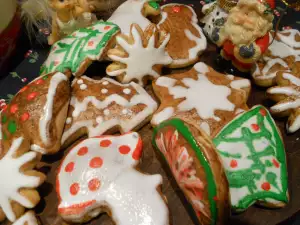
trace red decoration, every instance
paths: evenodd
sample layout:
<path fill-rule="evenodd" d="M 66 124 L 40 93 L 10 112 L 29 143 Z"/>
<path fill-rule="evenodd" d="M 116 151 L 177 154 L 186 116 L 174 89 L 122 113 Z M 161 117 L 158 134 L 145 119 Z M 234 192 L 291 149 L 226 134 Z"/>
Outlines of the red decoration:
<path fill-rule="evenodd" d="M 119 147 L 119 152 L 122 154 L 128 154 L 130 151 L 130 147 L 125 145 L 123 145 Z"/>
<path fill-rule="evenodd" d="M 266 191 L 269 191 L 271 188 L 270 183 L 266 182 L 264 182 L 261 186 L 262 189 Z"/>
<path fill-rule="evenodd" d="M 14 114 L 18 111 L 18 105 L 17 104 L 13 104 L 12 106 L 11 104 L 10 111 L 13 115 Z"/>
<path fill-rule="evenodd" d="M 273 165 L 277 168 L 281 167 L 280 166 L 279 162 L 275 159 L 272 160 Z"/>
<path fill-rule="evenodd" d="M 38 94 L 37 92 L 33 92 L 31 93 L 27 96 L 27 100 L 29 100 L 29 101 L 34 99 Z"/>
<path fill-rule="evenodd" d="M 135 160 L 139 160 L 141 158 L 142 154 L 142 142 L 140 139 L 139 141 L 136 148 L 133 153 L 132 156 L 133 159 Z"/>
<path fill-rule="evenodd" d="M 73 171 L 74 169 L 75 163 L 73 162 L 71 162 L 67 164 L 65 168 L 65 172 L 69 172 L 69 173 Z"/>
<path fill-rule="evenodd" d="M 100 146 L 103 147 L 109 147 L 110 146 L 112 142 L 109 140 L 103 140 L 100 142 Z"/>
<path fill-rule="evenodd" d="M 97 191 L 100 187 L 100 180 L 97 178 L 93 178 L 95 179 L 90 180 L 88 184 L 89 190 L 92 191 Z"/>
<path fill-rule="evenodd" d="M 260 113 L 262 116 L 266 116 L 267 114 L 266 110 L 261 108 L 260 111 Z"/>
<path fill-rule="evenodd" d="M 238 162 L 237 161 L 233 159 L 232 161 L 231 159 L 230 166 L 232 168 L 236 168 L 238 166 Z"/>
<path fill-rule="evenodd" d="M 22 89 L 21 88 L 19 92 L 21 93 L 27 90 L 28 88 L 28 86 L 24 86 Z"/>
<path fill-rule="evenodd" d="M 259 131 L 260 129 L 259 125 L 257 124 L 251 124 L 252 129 L 255 131 Z"/>
<path fill-rule="evenodd" d="M 30 114 L 27 112 L 26 112 L 22 114 L 21 118 L 20 118 L 22 122 L 23 122 L 27 121 L 30 117 Z"/>
<path fill-rule="evenodd" d="M 173 6 L 172 10 L 174 11 L 172 12 L 179 13 L 181 10 L 180 6 Z"/>
<path fill-rule="evenodd" d="M 88 153 L 88 148 L 86 147 L 81 147 L 77 153 L 78 156 L 82 156 Z"/>
<path fill-rule="evenodd" d="M 106 26 L 105 25 L 104 30 L 108 30 L 112 27 L 109 26 Z"/>
<path fill-rule="evenodd" d="M 73 183 L 70 187 L 70 193 L 73 195 L 77 195 L 78 191 L 79 193 L 80 188 L 78 183 Z"/>
<path fill-rule="evenodd" d="M 38 79 L 38 80 L 34 82 L 36 83 L 34 84 L 39 85 L 44 83 L 44 80 L 42 79 Z"/>
<path fill-rule="evenodd" d="M 94 41 L 89 41 L 88 44 L 88 46 L 93 46 L 94 45 Z"/>
<path fill-rule="evenodd" d="M 95 157 L 90 161 L 89 166 L 92 168 L 99 168 L 103 165 L 103 161 L 102 158 L 98 157 Z"/>
<path fill-rule="evenodd" d="M 214 196 L 213 200 L 216 201 L 218 201 L 219 200 L 217 196 Z"/>

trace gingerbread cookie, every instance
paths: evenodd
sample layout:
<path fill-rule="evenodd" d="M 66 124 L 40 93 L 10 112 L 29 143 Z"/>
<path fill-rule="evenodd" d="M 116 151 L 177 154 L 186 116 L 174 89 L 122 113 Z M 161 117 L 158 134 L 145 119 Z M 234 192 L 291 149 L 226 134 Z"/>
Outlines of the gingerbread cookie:
<path fill-rule="evenodd" d="M 51 154 L 57 152 L 60 147 L 60 142 L 67 113 L 70 97 L 70 90 L 69 77 L 59 72 L 39 77 L 26 86 L 22 88 L 12 100 L 6 109 L 2 113 L 2 130 L 4 150 L 5 151 L 12 146 L 14 139 L 21 137 L 29 141 L 31 150 L 39 152 L 43 154 Z"/>
<path fill-rule="evenodd" d="M 212 137 L 216 135 L 217 133 L 223 126 L 234 118 L 236 114 L 248 109 L 246 103 L 250 89 L 250 80 L 239 78 L 232 75 L 227 75 L 221 74 L 213 70 L 212 68 L 201 62 L 196 64 L 190 71 L 178 74 L 164 76 L 159 78 L 153 82 L 153 88 L 155 93 L 161 101 L 161 105 L 153 117 L 151 122 L 153 126 L 156 126 L 162 122 L 172 117 L 184 118 L 185 121 L 198 126 L 207 132 Z"/>
<path fill-rule="evenodd" d="M 159 37 L 159 32 L 154 24 L 149 25 L 144 32 L 137 24 L 132 24 L 131 27 L 130 36 L 120 35 L 116 37 L 117 44 L 116 48 L 108 51 L 108 57 L 115 62 L 108 66 L 106 70 L 107 74 L 111 76 L 117 76 L 117 79 L 122 83 L 128 83 L 131 81 L 137 81 L 141 85 L 145 85 L 149 79 L 153 79 L 160 76 L 162 66 L 170 64 L 172 60 L 169 55 L 165 51 L 165 47 L 169 40 L 170 36 L 168 35 Z"/>
<path fill-rule="evenodd" d="M 262 106 L 255 106 L 250 110 L 238 116 L 223 128 L 218 135 L 214 138 L 214 142 L 221 158 L 226 172 L 229 183 L 232 208 L 236 211 L 243 211 L 255 203 L 268 207 L 284 207 L 289 200 L 288 189 L 286 161 L 284 145 L 278 128 L 268 111 Z"/>
<path fill-rule="evenodd" d="M 75 222 L 86 222 L 104 212 L 108 213 L 117 225 L 127 225 L 130 220 L 130 225 L 138 225 L 147 223 L 153 225 L 169 225 L 169 213 L 163 197 L 159 190 L 162 183 L 162 179 L 161 175 L 150 175 L 139 172 L 136 168 L 142 153 L 142 141 L 138 133 L 131 132 L 124 135 L 118 136 L 105 136 L 86 139 L 70 150 L 62 163 L 57 176 L 57 186 L 56 188 L 60 201 L 58 208 L 58 212 L 65 220 Z"/>
<path fill-rule="evenodd" d="M 225 224 L 229 214 L 229 191 L 227 179 L 220 160 L 213 144 L 205 132 L 197 127 L 175 118 L 164 122 L 155 128 L 153 136 L 153 145 L 160 151 L 167 162 L 176 181 L 179 186 L 192 206 L 201 225 L 221 224 Z"/>
<path fill-rule="evenodd" d="M 275 116 L 279 116 L 283 117 L 288 115 L 289 117 L 286 127 L 288 132 L 291 133 L 295 132 L 300 129 L 300 73 L 296 74 L 292 74 L 287 72 L 279 72 L 277 75 L 277 82 L 278 86 L 272 87 L 267 90 L 267 96 L 278 103 L 271 107 L 271 113 L 275 115 Z"/>
<path fill-rule="evenodd" d="M 207 45 L 206 37 L 204 35 L 198 23 L 197 15 L 191 7 L 186 5 L 180 4 L 168 4 L 161 7 L 162 13 L 161 19 L 157 25 L 159 29 L 167 34 L 170 34 L 170 40 L 166 46 L 166 50 L 173 60 L 173 62 L 168 66 L 172 68 L 177 68 L 184 67 L 190 65 L 194 63 L 199 60 L 199 55 L 206 49 Z"/>
<path fill-rule="evenodd" d="M 6 218 L 12 222 L 16 221 L 16 219 L 24 214 L 25 208 L 34 208 L 40 200 L 40 197 L 38 193 L 35 189 L 45 181 L 45 175 L 34 170 L 33 169 L 39 161 L 41 157 L 40 153 L 32 152 L 28 152 L 30 145 L 28 140 L 23 137 L 13 138 L 10 147 L 7 142 L 2 142 L 2 146 L 3 148 L 0 154 L 0 192 L 0 221 L 2 221 Z"/>
<path fill-rule="evenodd" d="M 111 48 L 115 43 L 114 39 L 115 35 L 119 33 L 119 27 L 113 23 L 100 21 L 87 28 L 82 28 L 76 31 L 70 35 L 59 41 L 54 44 L 51 49 L 48 57 L 41 69 L 41 74 L 45 74 L 58 71 L 61 72 L 71 71 L 75 76 L 81 76 L 92 62 L 102 60 L 106 57 L 107 50 Z"/>
<path fill-rule="evenodd" d="M 33 211 L 29 211 L 27 212 L 15 222 L 11 225 L 39 225 L 37 218 L 36 220 L 35 213 Z"/>
<path fill-rule="evenodd" d="M 151 24 L 151 21 L 146 17 L 156 16 L 160 14 L 160 8 L 159 4 L 155 1 L 141 0 L 128 0 L 123 3 L 123 4 L 119 6 L 108 20 L 109 21 L 116 24 L 120 27 L 122 33 L 126 35 L 130 35 L 130 28 L 131 24 L 138 24 L 141 29 L 144 30 Z"/>
<path fill-rule="evenodd" d="M 274 40 L 274 33 L 270 33 L 270 45 L 268 49 L 261 59 L 256 63 L 252 73 L 252 77 L 257 85 L 267 87 L 272 86 L 276 84 L 276 76 L 277 72 L 284 71 L 295 73 L 300 73 L 300 31 L 291 29 L 278 32 Z"/>
<path fill-rule="evenodd" d="M 106 133 L 111 133 L 119 131 L 122 133 L 137 129 L 149 121 L 150 117 L 155 111 L 157 108 L 157 104 L 147 92 L 139 85 L 133 82 L 129 84 L 123 85 L 109 78 L 104 78 L 101 80 L 94 80 L 84 76 L 74 80 L 72 86 L 72 96 L 62 141 L 66 146 L 74 141 L 78 138 L 86 134 L 90 137 L 100 135 Z"/>

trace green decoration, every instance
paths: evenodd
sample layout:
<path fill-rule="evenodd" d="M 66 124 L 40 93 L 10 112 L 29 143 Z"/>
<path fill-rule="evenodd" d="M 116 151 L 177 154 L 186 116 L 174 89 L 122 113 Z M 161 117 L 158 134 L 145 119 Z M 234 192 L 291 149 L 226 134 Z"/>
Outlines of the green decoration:
<path fill-rule="evenodd" d="M 2 116 L 2 124 L 5 124 L 7 121 L 7 116 L 4 114 L 2 114 L 1 118 Z"/>
<path fill-rule="evenodd" d="M 8 126 L 8 131 L 12 134 L 14 134 L 16 132 L 17 128 L 16 122 L 12 120 L 13 121 L 9 121 Z"/>
<path fill-rule="evenodd" d="M 150 6 L 156 10 L 157 10 L 161 7 L 160 6 L 156 1 L 150 1 L 148 2 Z"/>

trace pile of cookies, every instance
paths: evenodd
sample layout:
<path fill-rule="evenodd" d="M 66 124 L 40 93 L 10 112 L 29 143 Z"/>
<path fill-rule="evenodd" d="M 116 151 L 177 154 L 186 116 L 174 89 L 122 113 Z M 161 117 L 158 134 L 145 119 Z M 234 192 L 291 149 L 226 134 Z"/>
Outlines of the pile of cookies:
<path fill-rule="evenodd" d="M 70 148 L 57 173 L 56 190 L 59 201 L 57 212 L 68 223 L 85 223 L 103 213 L 107 213 L 117 225 L 139 224 L 164 225 L 175 224 L 169 211 L 168 202 L 161 189 L 163 180 L 161 175 L 150 175 L 142 172 L 138 167 L 143 151 L 142 137 L 136 131 L 150 122 L 153 127 L 153 146 L 161 153 L 178 185 L 191 205 L 201 225 L 226 224 L 231 211 L 242 212 L 255 203 L 270 208 L 284 207 L 289 200 L 285 151 L 281 135 L 269 111 L 260 104 L 249 109 L 247 102 L 251 89 L 250 80 L 218 72 L 198 59 L 205 50 L 207 42 L 194 11 L 190 6 L 179 4 L 167 4 L 160 7 L 157 2 L 144 0 L 126 0 L 107 21 L 97 21 L 93 25 L 78 30 L 54 44 L 41 70 L 41 75 L 18 92 L 11 102 L 1 113 L 0 192 L 0 221 L 7 219 L 15 225 L 35 225 L 40 224 L 33 211 L 26 211 L 35 207 L 41 199 L 36 188 L 45 181 L 46 176 L 35 169 L 42 155 L 54 154 L 65 149 Z M 290 30 L 277 33 L 268 51 L 256 65 L 253 76 L 258 85 L 267 86 L 278 85 L 267 90 L 268 96 L 279 103 L 271 108 L 271 113 L 282 116 L 290 115 L 287 131 L 294 132 L 300 127 L 300 60 L 300 31 Z M 106 69 L 107 76 L 97 80 L 84 75 L 86 70 L 95 61 L 112 61 Z M 163 76 L 163 68 L 183 68 L 188 66 L 192 68 L 183 72 Z M 150 82 L 157 99 L 149 92 Z"/>

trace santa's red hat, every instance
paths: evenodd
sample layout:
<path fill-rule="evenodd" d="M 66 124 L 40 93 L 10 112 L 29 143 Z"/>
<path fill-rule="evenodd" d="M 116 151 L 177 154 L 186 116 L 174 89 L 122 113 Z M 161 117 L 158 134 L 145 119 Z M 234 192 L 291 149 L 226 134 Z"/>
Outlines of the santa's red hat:
<path fill-rule="evenodd" d="M 270 7 L 271 9 L 275 9 L 275 0 L 257 0 L 262 3 L 267 3 Z"/>

